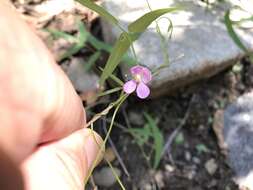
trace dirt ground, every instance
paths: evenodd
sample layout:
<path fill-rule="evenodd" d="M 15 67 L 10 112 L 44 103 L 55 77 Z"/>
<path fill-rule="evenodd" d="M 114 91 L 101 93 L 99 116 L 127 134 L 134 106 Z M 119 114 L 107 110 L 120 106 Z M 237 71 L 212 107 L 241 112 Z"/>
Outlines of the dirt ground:
<path fill-rule="evenodd" d="M 251 90 L 253 86 L 253 66 L 245 59 L 238 62 L 236 65 L 209 79 L 197 82 L 191 85 L 176 91 L 167 96 L 152 100 L 140 101 L 134 97 L 130 97 L 119 112 L 116 123 L 120 124 L 120 127 L 115 126 L 110 138 L 125 166 L 129 176 L 123 170 L 117 158 L 113 159 L 112 165 L 121 171 L 121 180 L 127 190 L 154 190 L 158 189 L 171 190 L 234 190 L 238 189 L 233 180 L 233 173 L 229 167 L 226 158 L 221 150 L 215 129 L 222 125 L 222 112 L 227 105 L 240 95 Z M 72 34 L 76 33 L 76 28 L 73 28 L 73 17 L 78 17 L 85 22 L 87 27 L 97 38 L 102 39 L 101 27 L 96 15 L 93 14 L 84 10 L 75 11 L 67 14 L 57 14 L 51 17 L 39 16 L 33 13 L 35 5 L 39 4 L 44 1 L 21 1 L 16 0 L 15 5 L 24 16 L 27 21 L 39 31 L 46 28 L 55 28 L 61 30 L 67 31 Z M 170 145 L 163 156 L 158 168 L 154 171 L 140 149 L 133 137 L 126 133 L 121 129 L 129 127 L 139 128 L 143 126 L 145 122 L 142 112 L 146 112 L 158 119 L 158 125 L 165 139 L 165 143 L 171 141 Z M 89 58 L 95 50 L 88 46 L 81 51 L 74 55 L 74 57 L 80 57 Z M 100 187 L 97 189 L 106 190 L 117 190 L 121 187 L 117 184 L 106 188 Z M 102 122 L 98 122 L 96 128 L 104 136 L 103 126 Z M 180 142 L 176 142 L 174 135 L 175 131 L 183 137 Z M 61 50 L 69 46 L 63 46 L 51 50 L 56 54 Z M 107 54 L 105 54 L 103 59 L 99 59 L 98 64 L 104 64 Z M 100 105 L 93 107 L 93 112 L 103 109 Z M 103 163 L 98 166 L 97 172 L 107 164 Z M 149 147 L 144 147 L 145 152 L 149 151 Z M 67 60 L 58 63 L 63 65 Z M 86 15 L 82 14 L 82 11 L 86 11 Z M 66 19 L 66 22 L 60 21 L 61 19 Z M 89 184 L 87 189 L 92 189 Z M 111 101 L 110 97 L 107 101 Z"/>
<path fill-rule="evenodd" d="M 174 131 L 179 127 L 183 119 L 186 122 L 180 130 L 184 137 L 184 142 L 181 144 L 172 143 L 171 147 L 162 159 L 158 169 L 154 172 L 146 162 L 144 157 L 134 140 L 127 134 L 123 133 L 120 128 L 115 127 L 111 137 L 120 155 L 130 174 L 130 178 L 123 174 L 122 179 L 126 189 L 148 189 L 153 190 L 157 189 L 176 190 L 203 190 L 207 189 L 220 190 L 234 190 L 238 189 L 232 179 L 233 173 L 229 167 L 226 159 L 218 145 L 218 140 L 213 129 L 217 125 L 221 124 L 218 115 L 222 112 L 227 105 L 240 95 L 251 90 L 253 86 L 253 80 L 252 76 L 253 70 L 253 66 L 246 60 L 241 60 L 236 66 L 229 68 L 225 71 L 207 80 L 198 82 L 187 87 L 179 90 L 170 95 L 154 100 L 149 100 L 145 102 L 136 100 L 135 98 L 130 99 L 124 107 L 124 114 L 121 112 L 117 122 L 127 127 L 124 115 L 128 115 L 139 114 L 139 117 L 129 120 L 131 127 L 141 127 L 135 124 L 143 119 L 139 110 L 145 111 L 158 118 L 159 122 L 158 125 L 167 139 L 169 139 Z M 207 170 L 205 164 L 214 161 L 216 166 L 215 172 L 210 174 Z M 208 151 L 199 151 L 197 148 L 200 144 L 204 144 Z M 117 184 L 115 186 L 103 189 L 121 189 Z M 114 166 L 120 168 L 119 164 L 116 159 Z"/>

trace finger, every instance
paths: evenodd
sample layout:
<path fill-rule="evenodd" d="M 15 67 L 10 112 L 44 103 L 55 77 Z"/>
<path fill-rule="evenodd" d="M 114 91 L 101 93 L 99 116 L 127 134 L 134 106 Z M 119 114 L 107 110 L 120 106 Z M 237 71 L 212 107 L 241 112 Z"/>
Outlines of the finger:
<path fill-rule="evenodd" d="M 4 117 L 0 115 L 0 120 L 5 119 L 7 124 L 0 127 L 1 132 L 3 129 L 6 133 L 0 133 L 1 143 L 3 147 L 10 147 L 11 151 L 20 154 L 26 155 L 37 143 L 58 139 L 66 136 L 84 125 L 85 119 L 82 103 L 67 77 L 55 62 L 45 46 L 42 42 L 22 20 L 18 18 L 19 16 L 7 0 L 3 0 L 0 4 L 0 26 L 5 26 L 0 28 L 0 79 L 1 83 L 0 94 L 0 105 L 5 104 L 5 107 L 1 107 L 1 113 L 8 109 L 9 118 L 13 118 L 12 122 L 8 122 Z M 31 114 L 31 118 L 35 114 L 38 120 L 35 127 L 31 127 L 32 122 L 26 117 L 22 118 L 18 115 L 16 120 L 16 110 L 22 113 Z M 22 151 L 17 147 L 24 147 L 26 153 L 19 153 Z M 17 128 L 21 124 L 23 128 Z M 31 135 L 28 139 L 27 134 Z M 29 149 L 26 145 L 30 144 Z"/>
<path fill-rule="evenodd" d="M 27 190 L 45 190 L 43 189 L 52 190 L 58 189 L 65 190 L 73 189 L 80 190 L 84 190 L 84 180 L 88 173 L 89 168 L 93 165 L 95 159 L 97 158 L 100 147 L 97 143 L 101 144 L 102 142 L 101 138 L 96 134 L 94 132 L 94 137 L 90 129 L 82 129 L 67 137 L 57 142 L 45 145 L 41 147 L 30 157 L 26 160 L 22 167 L 22 169 L 24 176 L 26 187 Z"/>

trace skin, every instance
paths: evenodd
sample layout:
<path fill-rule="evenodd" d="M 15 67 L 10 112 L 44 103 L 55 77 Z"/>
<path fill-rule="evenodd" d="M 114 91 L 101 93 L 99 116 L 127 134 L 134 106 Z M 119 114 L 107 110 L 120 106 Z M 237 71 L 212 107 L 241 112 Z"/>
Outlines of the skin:
<path fill-rule="evenodd" d="M 0 116 L 0 159 L 0 164 L 10 163 L 14 170 L 19 170 L 23 179 L 25 190 L 56 189 L 84 189 L 84 180 L 87 175 L 88 171 L 97 155 L 99 148 L 98 143 L 102 142 L 101 138 L 95 133 L 96 140 L 89 129 L 85 129 L 85 112 L 83 108 L 82 103 L 70 82 L 63 72 L 55 62 L 52 56 L 40 39 L 35 34 L 32 28 L 27 25 L 9 2 L 8 0 L 1 0 L 0 5 Z M 18 175 L 12 176 L 11 184 L 20 183 Z M 8 172 L 1 171 L 0 175 L 7 175 Z M 19 190 L 23 188 L 19 184 Z M 0 186 L 0 190 L 6 188 Z"/>

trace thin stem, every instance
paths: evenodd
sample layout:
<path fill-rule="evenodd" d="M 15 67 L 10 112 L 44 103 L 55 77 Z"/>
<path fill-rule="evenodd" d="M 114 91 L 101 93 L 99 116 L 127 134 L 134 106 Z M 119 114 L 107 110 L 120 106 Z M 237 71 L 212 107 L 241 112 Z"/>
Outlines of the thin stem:
<path fill-rule="evenodd" d="M 156 26 L 156 30 L 159 36 L 163 52 L 164 61 L 165 63 L 163 64 L 169 64 L 169 56 L 167 50 L 167 42 L 166 44 L 167 40 L 164 37 L 162 33 L 159 25 L 157 20 L 155 20 Z M 152 10 L 151 6 L 148 0 L 146 0 L 146 2 L 151 12 Z"/>
<path fill-rule="evenodd" d="M 94 116 L 93 117 L 86 125 L 86 127 L 88 127 L 93 123 L 103 116 L 108 114 L 109 111 L 116 105 L 120 102 L 121 102 L 121 100 L 125 97 L 123 96 L 119 98 L 119 99 L 112 103 L 102 111 Z"/>
<path fill-rule="evenodd" d="M 114 144 L 111 138 L 109 136 L 108 141 L 112 148 L 114 152 L 114 153 L 116 156 L 122 168 L 127 176 L 130 177 L 130 175 L 121 157 L 120 156 L 120 155 L 117 150 L 117 149 Z M 103 126 L 102 126 L 105 133 L 106 133 L 108 132 L 106 128 L 106 122 L 107 121 L 103 120 Z M 116 127 L 115 123 L 114 121 L 114 124 Z"/>
<path fill-rule="evenodd" d="M 105 159 L 107 163 L 111 169 L 113 173 L 113 174 L 116 179 L 122 190 L 126 190 L 120 179 L 118 175 L 115 171 L 115 170 L 110 162 L 106 159 Z"/>
<path fill-rule="evenodd" d="M 107 163 L 111 169 L 113 174 L 120 186 L 121 186 L 122 190 L 125 190 L 125 188 L 116 172 L 115 171 L 115 170 L 109 160 L 104 157 L 104 159 Z M 97 141 L 95 137 L 95 136 L 93 128 L 93 122 L 91 125 L 92 133 L 92 135 L 94 139 L 94 140 L 96 143 L 98 147 L 99 145 L 100 149 L 103 149 Z M 93 187 L 96 187 L 93 189 L 97 188 L 92 177 L 92 174 L 91 176 L 91 180 Z"/>
<path fill-rule="evenodd" d="M 125 100 L 128 96 L 127 94 L 126 94 L 122 96 L 118 99 L 117 104 L 114 105 L 117 105 L 114 111 L 111 122 L 109 128 L 108 132 L 99 151 L 95 160 L 90 170 L 89 171 L 89 172 L 86 179 L 85 180 L 85 184 L 86 184 L 89 178 L 89 177 L 93 171 L 100 158 L 105 147 L 105 145 L 107 141 L 112 130 L 115 118 L 118 111 L 120 107 Z M 89 124 L 92 126 L 93 126 L 93 123 Z M 99 119 L 101 117 L 100 115 Z"/>
<path fill-rule="evenodd" d="M 97 97 L 99 97 L 111 94 L 119 91 L 122 90 L 122 87 L 117 87 L 112 89 L 111 89 L 98 94 Z"/>

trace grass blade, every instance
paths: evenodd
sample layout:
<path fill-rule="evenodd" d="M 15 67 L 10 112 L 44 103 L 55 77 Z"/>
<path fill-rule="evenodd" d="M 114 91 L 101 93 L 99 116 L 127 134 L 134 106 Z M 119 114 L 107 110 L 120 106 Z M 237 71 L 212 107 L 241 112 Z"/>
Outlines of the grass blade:
<path fill-rule="evenodd" d="M 233 40 L 239 48 L 243 50 L 244 52 L 249 53 L 247 49 L 241 41 L 240 39 L 234 30 L 232 23 L 232 21 L 230 19 L 230 11 L 228 10 L 225 14 L 224 18 L 226 27 L 228 32 L 228 33 Z"/>
<path fill-rule="evenodd" d="M 155 154 L 154 158 L 153 167 L 155 169 L 157 168 L 161 159 L 164 143 L 164 138 L 156 123 L 156 122 L 149 114 L 145 113 L 144 114 L 144 115 L 148 122 L 149 128 L 150 126 L 151 134 L 153 135 L 154 145 Z"/>
<path fill-rule="evenodd" d="M 59 62 L 60 62 L 65 59 L 70 57 L 79 52 L 81 48 L 82 50 L 83 46 L 78 44 L 76 44 L 71 47 L 60 57 Z"/>
<path fill-rule="evenodd" d="M 95 49 L 99 50 L 103 50 L 109 53 L 111 53 L 113 48 L 111 45 L 99 40 L 86 30 L 84 25 L 85 24 L 81 23 L 82 26 L 79 26 L 79 33 L 82 35 L 79 37 L 83 36 L 87 36 L 87 42 L 89 42 Z M 134 59 L 125 54 L 122 58 L 122 61 L 126 63 L 130 66 L 134 66 L 136 62 Z"/>
<path fill-rule="evenodd" d="M 113 72 L 119 64 L 122 58 L 125 54 L 129 48 L 132 42 L 128 33 L 127 32 L 123 32 L 118 39 L 115 44 L 113 48 L 110 56 L 107 62 L 100 79 L 100 85 L 103 85 L 105 81 Z"/>
<path fill-rule="evenodd" d="M 81 21 L 79 19 L 77 23 L 78 27 L 78 31 L 79 33 L 78 38 L 79 42 L 77 43 L 84 45 L 84 44 L 88 39 L 89 34 L 86 29 L 84 23 Z"/>
<path fill-rule="evenodd" d="M 91 56 L 90 57 L 88 61 L 84 66 L 84 68 L 86 72 L 90 70 L 93 65 L 94 65 L 97 60 L 101 55 L 101 52 L 98 51 L 96 52 Z"/>
<path fill-rule="evenodd" d="M 103 8 L 100 6 L 99 6 L 93 2 L 89 0 L 75 0 L 78 2 L 88 8 L 94 11 L 100 15 L 100 16 L 104 18 L 109 22 L 116 25 L 118 24 L 118 20 L 112 15 Z"/>
<path fill-rule="evenodd" d="M 111 89 L 98 94 L 97 97 L 105 96 L 119 91 L 122 90 L 122 87 L 118 87 Z"/>
<path fill-rule="evenodd" d="M 65 32 L 58 31 L 58 30 L 45 29 L 42 31 L 45 31 L 49 33 L 55 38 L 57 39 L 62 38 L 70 42 L 77 43 L 78 41 L 77 37 L 73 36 L 72 35 Z"/>
<path fill-rule="evenodd" d="M 120 86 L 123 86 L 124 85 L 123 81 L 118 78 L 118 77 L 113 74 L 110 74 L 109 78 L 110 78 L 116 83 Z M 103 68 L 99 67 L 99 68 L 103 73 L 104 69 Z"/>
<path fill-rule="evenodd" d="M 147 13 L 129 25 L 128 28 L 129 31 L 135 33 L 141 33 L 155 20 L 164 14 L 172 12 L 179 10 L 179 8 L 175 7 L 171 8 L 158 9 L 153 11 L 151 11 L 148 13 Z"/>

